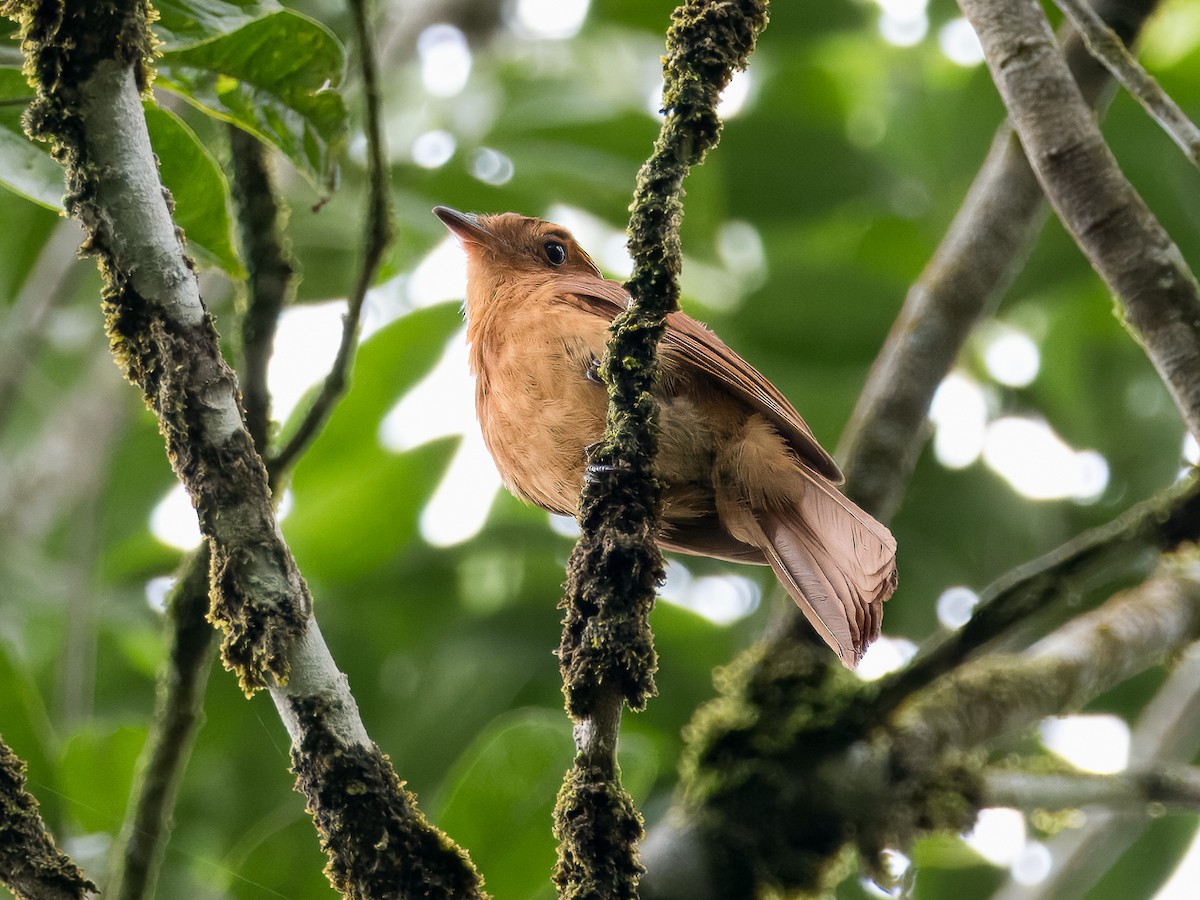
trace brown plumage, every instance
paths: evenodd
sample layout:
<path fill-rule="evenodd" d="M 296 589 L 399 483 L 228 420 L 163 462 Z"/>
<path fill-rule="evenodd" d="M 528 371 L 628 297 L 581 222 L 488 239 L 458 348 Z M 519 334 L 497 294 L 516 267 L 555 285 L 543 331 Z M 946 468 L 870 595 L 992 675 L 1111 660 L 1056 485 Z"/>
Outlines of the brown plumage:
<path fill-rule="evenodd" d="M 815 629 L 851 669 L 879 633 L 882 605 L 896 587 L 895 542 L 889 531 L 838 492 L 843 475 L 795 409 L 772 384 L 700 323 L 681 312 L 670 313 L 660 348 L 661 377 L 655 393 L 660 405 L 659 448 L 655 470 L 664 492 L 660 547 L 744 563 L 769 564 Z M 477 412 L 487 446 L 511 492 L 552 512 L 574 516 L 585 474 L 586 447 L 602 439 L 608 394 L 596 375 L 612 319 L 627 306 L 629 295 L 619 283 L 604 279 L 590 258 L 561 226 L 515 214 L 468 215 L 441 206 L 433 210 L 459 239 L 467 253 L 467 337 L 476 388 Z"/>

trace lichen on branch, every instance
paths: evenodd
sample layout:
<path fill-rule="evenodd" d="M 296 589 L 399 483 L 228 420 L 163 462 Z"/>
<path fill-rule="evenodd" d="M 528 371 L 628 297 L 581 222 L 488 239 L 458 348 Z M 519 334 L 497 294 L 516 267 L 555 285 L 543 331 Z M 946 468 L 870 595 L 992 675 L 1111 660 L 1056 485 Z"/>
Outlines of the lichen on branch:
<path fill-rule="evenodd" d="M 25 118 L 30 136 L 50 142 L 54 157 L 64 166 L 67 189 L 65 207 L 86 229 L 82 251 L 96 257 L 103 278 L 102 303 L 113 356 L 156 415 L 172 466 L 191 496 L 212 549 L 212 620 L 224 630 L 223 657 L 247 691 L 286 681 L 289 669 L 287 649 L 303 628 L 312 600 L 278 528 L 263 466 L 244 427 L 235 376 L 222 357 L 217 332 L 199 294 L 193 266 L 171 217 L 171 199 L 161 184 L 145 126 L 142 97 L 150 81 L 154 39 L 148 27 L 154 13 L 147 3 L 81 2 L 34 3 L 11 0 L 2 11 L 19 20 L 27 73 L 37 95 Z"/>
<path fill-rule="evenodd" d="M 38 802 L 25 788 L 26 772 L 24 763 L 0 738 L 0 881 L 8 886 L 21 898 L 46 898 L 50 900 L 79 900 L 98 892 L 97 887 L 87 879 L 82 870 L 57 847 L 40 814 Z"/>
<path fill-rule="evenodd" d="M 600 684 L 616 687 L 633 710 L 642 708 L 653 693 L 654 649 L 646 622 L 662 572 L 662 559 L 653 538 L 660 496 L 651 474 L 656 445 L 656 406 L 651 392 L 658 372 L 656 352 L 666 315 L 678 308 L 680 259 L 679 233 L 683 178 L 718 141 L 721 125 L 715 106 L 734 71 L 743 68 L 768 17 L 765 0 L 692 0 L 674 10 L 664 63 L 664 121 L 651 156 L 638 173 L 629 228 L 629 246 L 635 271 L 626 285 L 633 299 L 627 312 L 616 318 L 601 374 L 611 394 L 604 441 L 591 458 L 598 476 L 585 482 L 579 510 L 583 534 L 569 562 L 564 633 L 560 652 L 568 709 L 576 716 L 588 714 Z"/>
<path fill-rule="evenodd" d="M 632 298 L 628 310 L 616 319 L 600 373 L 610 392 L 604 441 L 590 456 L 591 467 L 580 498 L 581 536 L 568 563 L 563 634 L 559 650 L 566 707 L 575 721 L 576 760 L 559 795 L 554 826 L 560 841 L 555 878 L 560 897 L 605 899 L 635 897 L 641 870 L 636 848 L 642 833 L 641 818 L 621 784 L 615 755 L 622 705 L 640 711 L 655 691 L 656 655 L 648 619 L 665 568 L 655 540 L 661 495 L 652 474 L 656 448 L 657 407 L 651 392 L 658 374 L 657 349 L 668 314 L 678 308 L 681 257 L 679 237 L 683 177 L 718 142 L 721 126 L 716 105 L 733 72 L 744 67 L 767 20 L 767 0 L 688 0 L 673 12 L 664 61 L 664 121 L 651 156 L 638 173 L 629 228 L 629 246 L 635 269 L 627 285 Z"/>

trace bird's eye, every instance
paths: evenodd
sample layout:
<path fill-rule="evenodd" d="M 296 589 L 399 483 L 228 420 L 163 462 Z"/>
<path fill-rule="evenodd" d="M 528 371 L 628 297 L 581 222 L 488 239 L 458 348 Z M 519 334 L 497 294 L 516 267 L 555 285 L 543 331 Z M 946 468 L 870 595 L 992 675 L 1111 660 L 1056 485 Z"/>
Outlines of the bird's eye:
<path fill-rule="evenodd" d="M 556 267 L 562 265 L 567 260 L 567 252 L 563 244 L 557 241 L 546 241 L 543 246 L 546 257 L 550 264 Z"/>

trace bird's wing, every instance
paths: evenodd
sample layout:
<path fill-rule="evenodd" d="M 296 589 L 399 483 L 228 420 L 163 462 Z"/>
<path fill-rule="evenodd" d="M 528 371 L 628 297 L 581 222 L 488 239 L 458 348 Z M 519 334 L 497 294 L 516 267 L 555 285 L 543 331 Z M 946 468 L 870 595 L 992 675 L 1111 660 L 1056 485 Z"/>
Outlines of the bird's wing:
<path fill-rule="evenodd" d="M 673 312 L 666 317 L 667 329 L 661 344 L 664 369 L 681 368 L 698 370 L 768 419 L 791 445 L 803 463 L 835 484 L 840 484 L 845 480 L 837 464 L 818 442 L 806 422 L 776 387 L 704 325 L 682 312 Z M 567 276 L 557 283 L 563 293 L 572 295 L 581 307 L 611 320 L 626 308 L 629 298 L 627 291 L 618 282 L 583 276 Z"/>

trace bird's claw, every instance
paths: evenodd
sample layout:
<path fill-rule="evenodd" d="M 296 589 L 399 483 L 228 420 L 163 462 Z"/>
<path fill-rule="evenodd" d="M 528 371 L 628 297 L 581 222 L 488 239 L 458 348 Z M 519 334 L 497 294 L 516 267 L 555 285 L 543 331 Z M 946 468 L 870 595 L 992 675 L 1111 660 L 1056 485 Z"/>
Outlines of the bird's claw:
<path fill-rule="evenodd" d="M 619 467 L 608 463 L 589 463 L 585 469 L 585 479 L 590 482 L 595 483 L 600 481 L 604 476 L 609 475 L 617 471 Z"/>

